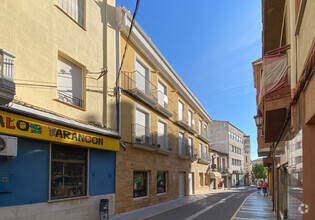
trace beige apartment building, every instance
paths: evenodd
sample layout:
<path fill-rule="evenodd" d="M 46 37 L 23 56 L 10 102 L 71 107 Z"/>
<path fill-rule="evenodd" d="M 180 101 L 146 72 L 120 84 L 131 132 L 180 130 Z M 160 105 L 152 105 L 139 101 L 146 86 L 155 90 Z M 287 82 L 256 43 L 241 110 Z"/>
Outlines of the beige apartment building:
<path fill-rule="evenodd" d="M 5 0 L 0 3 L 0 135 L 1 148 L 0 153 L 0 219 L 99 219 L 98 206 L 101 199 L 108 199 L 111 215 L 114 211 L 115 199 L 115 171 L 116 153 L 119 149 L 120 136 L 117 130 L 115 100 L 110 92 L 114 85 L 116 74 L 116 30 L 114 26 L 108 28 L 109 23 L 115 24 L 115 1 L 55 0 L 48 1 L 36 0 L 25 0 L 15 1 Z"/>
<path fill-rule="evenodd" d="M 252 171 L 251 158 L 251 154 L 250 149 L 251 151 L 250 144 L 250 136 L 246 135 L 244 135 L 244 184 L 247 186 L 251 185 L 252 181 Z"/>
<path fill-rule="evenodd" d="M 135 22 L 131 34 L 120 77 L 121 95 L 121 124 L 122 146 L 117 156 L 116 177 L 116 212 L 120 213 L 167 201 L 183 196 L 204 192 L 210 190 L 210 182 L 209 125 L 213 120 L 194 95 L 184 83 L 137 22 Z M 132 16 L 123 6 L 116 7 L 116 19 L 120 32 L 119 42 L 122 59 L 131 22 Z"/>

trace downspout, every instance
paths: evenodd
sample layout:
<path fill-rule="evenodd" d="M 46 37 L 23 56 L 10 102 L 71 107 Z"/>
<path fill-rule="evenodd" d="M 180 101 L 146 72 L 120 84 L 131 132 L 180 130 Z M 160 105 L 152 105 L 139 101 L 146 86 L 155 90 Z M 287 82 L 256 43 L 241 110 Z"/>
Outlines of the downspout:
<path fill-rule="evenodd" d="M 295 26 L 295 1 L 289 1 L 290 11 L 290 27 L 291 43 L 290 41 L 291 47 L 291 60 L 290 64 L 291 68 L 291 89 L 295 89 L 296 85 L 297 76 L 296 75 L 296 45 Z"/>
<path fill-rule="evenodd" d="M 107 59 L 108 55 L 107 52 L 108 48 L 107 43 L 107 25 L 108 21 L 107 16 L 107 0 L 104 0 L 104 9 L 103 34 L 103 67 L 107 68 L 108 64 L 108 60 Z M 107 113 L 108 111 L 108 104 L 107 99 L 108 91 L 107 86 L 108 88 L 107 77 L 108 73 L 103 76 L 103 126 L 104 124 L 107 129 L 108 127 Z"/>

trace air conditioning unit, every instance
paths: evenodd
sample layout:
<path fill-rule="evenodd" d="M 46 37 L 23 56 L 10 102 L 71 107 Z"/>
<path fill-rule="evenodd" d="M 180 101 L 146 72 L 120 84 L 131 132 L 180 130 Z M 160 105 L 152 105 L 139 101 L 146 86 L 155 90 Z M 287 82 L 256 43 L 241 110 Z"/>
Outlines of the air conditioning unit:
<path fill-rule="evenodd" d="M 8 136 L 4 135 L 0 135 L 0 156 L 17 156 L 17 137 Z"/>

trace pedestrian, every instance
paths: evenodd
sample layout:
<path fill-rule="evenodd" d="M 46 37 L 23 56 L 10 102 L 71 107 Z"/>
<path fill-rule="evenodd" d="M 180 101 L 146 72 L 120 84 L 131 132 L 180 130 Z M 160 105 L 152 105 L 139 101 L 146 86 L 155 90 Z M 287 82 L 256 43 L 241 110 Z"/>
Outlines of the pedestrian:
<path fill-rule="evenodd" d="M 267 188 L 267 184 L 264 180 L 262 184 L 262 185 L 264 197 L 265 197 L 266 194 L 268 196 Z"/>
<path fill-rule="evenodd" d="M 222 188 L 223 183 L 221 182 L 223 181 L 220 181 L 219 186 L 219 188 Z"/>
<path fill-rule="evenodd" d="M 256 187 L 257 185 L 257 193 L 260 193 L 261 189 L 261 183 L 258 179 L 257 183 Z"/>

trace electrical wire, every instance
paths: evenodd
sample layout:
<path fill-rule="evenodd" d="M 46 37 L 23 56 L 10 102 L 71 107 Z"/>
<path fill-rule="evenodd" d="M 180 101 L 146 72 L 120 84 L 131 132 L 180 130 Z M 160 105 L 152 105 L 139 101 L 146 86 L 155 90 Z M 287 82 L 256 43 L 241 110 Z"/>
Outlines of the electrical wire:
<path fill-rule="evenodd" d="M 132 29 L 134 25 L 134 21 L 137 14 L 138 8 L 139 8 L 140 0 L 137 0 L 135 9 L 133 15 L 129 31 L 126 42 L 123 55 L 120 66 L 120 68 L 119 68 L 116 80 L 116 90 L 118 87 L 118 81 L 120 76 L 121 70 L 123 66 L 124 62 L 127 49 L 128 45 L 128 44 L 132 30 Z"/>

